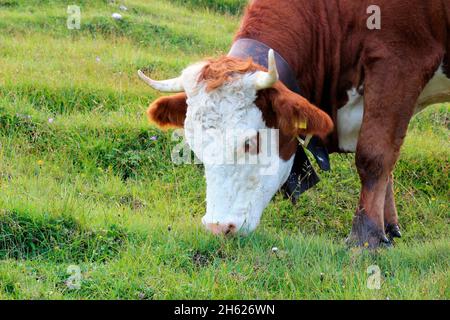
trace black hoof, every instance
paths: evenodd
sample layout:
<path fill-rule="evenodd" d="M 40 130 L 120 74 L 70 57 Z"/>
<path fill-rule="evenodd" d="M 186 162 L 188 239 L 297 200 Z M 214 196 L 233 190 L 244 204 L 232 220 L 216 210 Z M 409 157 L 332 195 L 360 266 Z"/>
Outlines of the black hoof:
<path fill-rule="evenodd" d="M 367 248 L 371 249 L 375 249 L 381 247 L 392 247 L 392 242 L 386 235 L 383 229 L 379 227 L 365 214 L 364 210 L 361 210 L 354 216 L 352 230 L 350 235 L 346 241 L 347 245 L 352 246 L 358 246 Z"/>
<path fill-rule="evenodd" d="M 386 235 L 381 235 L 380 240 L 382 243 L 386 244 L 390 244 L 391 242 L 387 237 Z"/>
<path fill-rule="evenodd" d="M 399 226 L 396 224 L 388 224 L 386 227 L 386 234 L 388 234 L 392 240 L 393 237 L 394 238 L 401 238 L 402 236 Z"/>

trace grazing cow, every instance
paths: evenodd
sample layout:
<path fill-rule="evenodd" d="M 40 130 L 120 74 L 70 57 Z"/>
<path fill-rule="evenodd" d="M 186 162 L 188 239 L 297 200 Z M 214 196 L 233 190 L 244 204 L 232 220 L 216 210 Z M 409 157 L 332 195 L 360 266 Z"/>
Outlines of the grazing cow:
<path fill-rule="evenodd" d="M 202 62 L 186 68 L 179 78 L 157 82 L 139 72 L 140 77 L 155 89 L 166 92 L 180 92 L 172 96 L 161 97 L 151 105 L 147 113 L 151 121 L 163 128 L 184 127 L 187 142 L 198 157 L 205 162 L 205 173 L 207 185 L 207 211 L 202 221 L 206 228 L 216 234 L 253 231 L 257 226 L 264 209 L 278 189 L 293 175 L 297 179 L 302 178 L 296 163 L 307 164 L 302 147 L 298 148 L 297 137 L 315 137 L 317 151 L 326 146 L 330 152 L 356 152 L 356 164 L 362 185 L 360 198 L 349 239 L 351 243 L 372 247 L 390 243 L 393 237 L 401 237 L 394 198 L 392 173 L 411 118 L 417 112 L 432 103 L 450 101 L 450 2 L 445 0 L 253 0 L 247 9 L 228 56 Z M 220 132 L 230 129 L 254 132 L 232 146 L 233 155 L 238 158 L 251 154 L 258 154 L 260 147 L 268 138 L 259 134 L 259 130 L 273 128 L 279 131 L 278 153 L 265 155 L 266 160 L 277 169 L 271 174 L 263 175 L 257 165 L 220 164 L 204 161 L 210 154 L 219 154 L 225 146 L 217 135 L 208 133 L 209 128 Z M 378 27 L 373 28 L 367 23 L 371 18 L 378 19 Z M 379 17 L 371 16 L 373 5 L 379 7 Z M 200 142 L 195 141 L 195 129 L 204 135 Z M 325 154 L 315 153 L 316 159 L 323 160 Z"/>

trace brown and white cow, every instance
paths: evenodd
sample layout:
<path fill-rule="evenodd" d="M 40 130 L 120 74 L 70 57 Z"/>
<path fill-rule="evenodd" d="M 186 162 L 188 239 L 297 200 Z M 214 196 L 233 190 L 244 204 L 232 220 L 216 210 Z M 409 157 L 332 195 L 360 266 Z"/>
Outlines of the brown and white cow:
<path fill-rule="evenodd" d="M 302 96 L 290 90 L 278 80 L 277 68 L 270 53 L 268 71 L 252 61 L 228 56 L 202 62 L 186 68 L 179 78 L 163 81 L 154 81 L 140 73 L 141 78 L 157 90 L 180 93 L 159 99 L 150 106 L 148 113 L 150 120 L 163 128 L 184 127 L 187 141 L 200 159 L 207 153 L 219 152 L 223 145 L 213 134 L 198 144 L 194 139 L 195 128 L 204 132 L 209 129 L 224 130 L 230 129 L 254 130 L 254 136 L 232 147 L 235 154 L 258 153 L 258 129 L 279 128 L 279 154 L 266 160 L 277 164 L 276 174 L 262 176 L 255 165 L 223 165 L 205 164 L 207 187 L 207 212 L 202 221 L 208 229 L 217 234 L 253 231 L 257 226 L 263 211 L 275 193 L 287 179 L 293 163 L 299 135 L 314 135 L 324 138 L 331 152 L 356 152 L 356 163 L 362 186 L 359 205 L 354 218 L 350 240 L 359 245 L 368 244 L 371 248 L 390 241 L 387 237 L 400 236 L 397 212 L 394 199 L 392 173 L 411 118 L 417 112 L 432 103 L 450 101 L 450 0 L 253 0 L 247 9 L 235 41 L 243 38 L 256 40 L 275 50 L 290 66 L 302 91 Z M 380 7 L 380 30 L 367 27 L 368 9 L 372 4 Z"/>

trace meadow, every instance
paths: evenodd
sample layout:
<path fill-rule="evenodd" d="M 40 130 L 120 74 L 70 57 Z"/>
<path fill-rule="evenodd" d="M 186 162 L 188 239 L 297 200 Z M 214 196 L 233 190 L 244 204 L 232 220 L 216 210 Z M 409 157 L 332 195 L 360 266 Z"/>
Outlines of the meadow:
<path fill-rule="evenodd" d="M 260 228 L 248 237 L 217 238 L 205 232 L 200 222 L 205 206 L 205 184 L 201 165 L 176 165 L 170 160 L 171 149 L 180 141 L 172 141 L 170 132 L 163 132 L 148 124 L 145 113 L 148 104 L 160 95 L 139 81 L 135 72 L 141 68 L 157 79 L 177 76 L 184 67 L 203 58 L 226 53 L 239 22 L 245 0 L 131 0 L 123 1 L 89 0 L 0 0 L 0 299 L 450 299 L 449 156 L 449 104 L 431 106 L 413 119 L 395 174 L 395 191 L 403 235 L 394 248 L 375 251 L 346 248 L 344 241 L 349 232 L 359 193 L 359 184 L 353 155 L 332 155 L 332 172 L 320 172 L 321 184 L 303 195 L 296 207 L 278 194 L 266 210 Z M 81 9 L 81 29 L 67 28 L 68 4 L 78 4 Z M 371 276 L 379 267 L 380 289 L 369 289 L 367 283 Z M 124 18 L 119 21 L 110 18 L 113 12 L 120 12 Z M 127 7 L 126 11 L 118 9 L 121 4 Z"/>

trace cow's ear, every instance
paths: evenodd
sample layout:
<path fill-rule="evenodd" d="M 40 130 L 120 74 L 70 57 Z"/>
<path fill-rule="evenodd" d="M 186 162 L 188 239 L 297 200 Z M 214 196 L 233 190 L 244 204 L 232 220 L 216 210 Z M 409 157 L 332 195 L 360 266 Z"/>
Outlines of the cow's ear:
<path fill-rule="evenodd" d="M 280 129 L 282 133 L 289 136 L 310 135 L 315 135 L 324 139 L 333 129 L 333 122 L 329 116 L 323 111 L 309 102 L 308 100 L 290 90 L 279 81 L 272 88 L 261 91 L 258 100 L 266 100 L 262 103 L 270 108 L 275 118 L 273 125 Z"/>
<path fill-rule="evenodd" d="M 187 107 L 186 101 L 187 97 L 185 93 L 180 93 L 175 95 L 162 97 L 158 99 L 153 103 L 150 106 L 147 111 L 147 115 L 151 123 L 155 123 L 159 127 L 163 129 L 178 128 L 182 128 L 186 117 Z"/>

